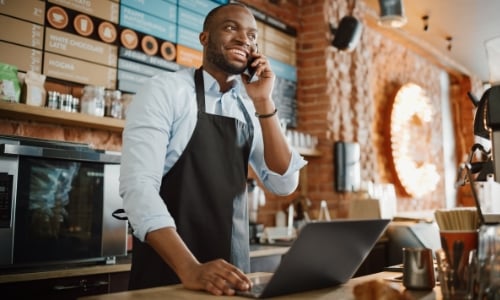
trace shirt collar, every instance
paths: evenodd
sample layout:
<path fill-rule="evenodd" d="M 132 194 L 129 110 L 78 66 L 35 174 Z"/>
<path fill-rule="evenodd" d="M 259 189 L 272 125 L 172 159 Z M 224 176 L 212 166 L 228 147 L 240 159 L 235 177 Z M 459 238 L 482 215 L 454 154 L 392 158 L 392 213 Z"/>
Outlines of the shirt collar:
<path fill-rule="evenodd" d="M 220 91 L 220 87 L 218 83 L 213 76 L 204 70 L 203 71 L 204 81 L 204 85 L 205 91 L 209 91 L 213 93 L 221 94 Z M 239 95 L 241 90 L 242 84 L 240 80 L 240 76 L 235 76 L 235 80 L 233 81 L 233 85 L 231 90 L 227 92 L 229 92 L 236 93 L 234 94 Z"/>

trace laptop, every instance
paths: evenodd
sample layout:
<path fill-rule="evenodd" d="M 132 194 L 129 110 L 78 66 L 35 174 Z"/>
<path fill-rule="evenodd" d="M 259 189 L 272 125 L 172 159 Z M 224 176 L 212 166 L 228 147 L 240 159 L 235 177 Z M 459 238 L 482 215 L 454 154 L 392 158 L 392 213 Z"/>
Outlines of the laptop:
<path fill-rule="evenodd" d="M 238 291 L 237 295 L 254 298 L 267 298 L 282 295 L 336 286 L 347 282 L 355 273 L 383 233 L 391 220 L 385 219 L 358 220 L 348 219 L 323 222 L 317 222 L 307 223 L 301 230 L 298 236 L 282 259 L 274 273 L 268 273 L 251 278 L 253 285 L 250 291 Z"/>

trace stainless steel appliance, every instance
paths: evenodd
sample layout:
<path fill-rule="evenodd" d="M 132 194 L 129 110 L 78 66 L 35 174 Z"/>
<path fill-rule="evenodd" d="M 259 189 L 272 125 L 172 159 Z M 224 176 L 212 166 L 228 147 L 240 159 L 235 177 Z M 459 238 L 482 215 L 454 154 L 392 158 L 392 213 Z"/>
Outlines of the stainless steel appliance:
<path fill-rule="evenodd" d="M 485 97 L 487 102 L 486 119 L 487 126 L 490 128 L 490 136 L 492 145 L 493 161 L 494 169 L 495 181 L 500 183 L 500 85 L 495 85 L 486 91 L 483 97 Z"/>
<path fill-rule="evenodd" d="M 44 140 L 9 136 L 0 136 L 0 268 L 47 265 L 64 263 L 100 261 L 112 264 L 117 256 L 126 255 L 127 222 L 113 217 L 113 212 L 123 206 L 118 191 L 118 183 L 120 154 L 93 149 L 85 144 Z"/>

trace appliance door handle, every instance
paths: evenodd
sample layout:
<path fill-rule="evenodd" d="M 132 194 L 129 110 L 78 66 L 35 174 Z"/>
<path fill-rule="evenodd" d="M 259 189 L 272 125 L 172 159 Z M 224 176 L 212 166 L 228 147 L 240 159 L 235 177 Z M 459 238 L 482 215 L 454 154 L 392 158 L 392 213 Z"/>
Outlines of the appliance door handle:
<path fill-rule="evenodd" d="M 118 154 L 106 153 L 95 151 L 80 151 L 64 149 L 59 149 L 24 145 L 0 144 L 0 155 L 28 156 L 32 157 L 49 158 L 66 160 L 113 164 L 119 164 L 121 156 Z"/>
<path fill-rule="evenodd" d="M 85 291 L 89 288 L 96 288 L 109 285 L 109 281 L 102 281 L 90 282 L 84 279 L 82 279 L 78 284 L 70 285 L 57 285 L 53 286 L 53 290 L 60 291 L 71 290 L 78 289 L 82 289 Z"/>

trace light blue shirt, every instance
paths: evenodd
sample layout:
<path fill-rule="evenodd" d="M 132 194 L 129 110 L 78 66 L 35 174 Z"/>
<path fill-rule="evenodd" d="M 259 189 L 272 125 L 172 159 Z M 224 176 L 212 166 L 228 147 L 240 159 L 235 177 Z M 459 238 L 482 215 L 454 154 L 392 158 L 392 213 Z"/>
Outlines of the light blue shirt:
<path fill-rule="evenodd" d="M 194 69 L 190 68 L 175 72 L 166 72 L 157 75 L 145 83 L 135 96 L 127 111 L 125 128 L 123 134 L 120 180 L 120 192 L 127 215 L 136 237 L 143 242 L 148 232 L 166 227 L 175 227 L 175 223 L 159 193 L 162 178 L 172 167 L 183 152 L 193 133 L 197 119 L 197 106 L 194 79 Z M 264 149 L 260 124 L 254 114 L 255 110 L 252 101 L 246 96 L 246 92 L 238 76 L 232 89 L 225 93 L 220 93 L 219 85 L 213 77 L 204 71 L 206 113 L 215 113 L 234 118 L 246 123 L 244 116 L 238 104 L 237 98 L 241 97 L 244 105 L 252 119 L 254 130 L 254 137 L 249 160 L 250 165 L 266 188 L 271 192 L 278 195 L 288 195 L 298 187 L 299 170 L 307 163 L 296 150 L 292 150 L 292 157 L 287 171 L 282 175 L 269 170 L 264 161 Z"/>

